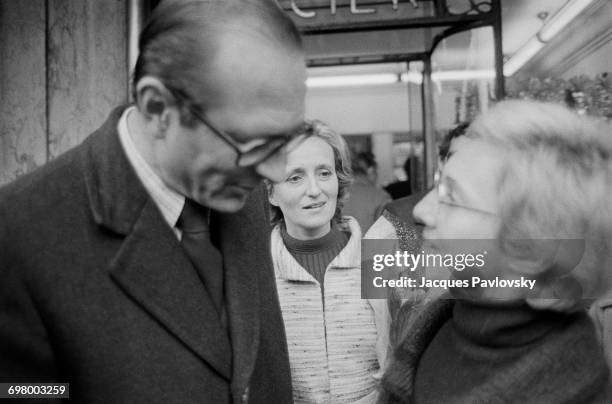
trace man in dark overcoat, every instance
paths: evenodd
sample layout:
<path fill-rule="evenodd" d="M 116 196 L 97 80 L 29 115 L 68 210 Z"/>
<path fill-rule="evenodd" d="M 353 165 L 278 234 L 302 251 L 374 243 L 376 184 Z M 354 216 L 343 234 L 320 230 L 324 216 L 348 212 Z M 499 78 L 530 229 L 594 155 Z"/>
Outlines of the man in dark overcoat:
<path fill-rule="evenodd" d="M 173 402 L 180 403 L 291 403 L 291 382 L 284 329 L 275 289 L 260 179 L 281 180 L 287 151 L 300 139 L 304 112 L 305 66 L 301 41 L 294 25 L 272 0 L 169 1 L 158 4 L 140 37 L 138 59 L 133 78 L 134 105 L 115 109 L 106 122 L 80 145 L 0 190 L 0 382 L 70 382 L 70 397 L 74 402 L 101 403 Z"/>

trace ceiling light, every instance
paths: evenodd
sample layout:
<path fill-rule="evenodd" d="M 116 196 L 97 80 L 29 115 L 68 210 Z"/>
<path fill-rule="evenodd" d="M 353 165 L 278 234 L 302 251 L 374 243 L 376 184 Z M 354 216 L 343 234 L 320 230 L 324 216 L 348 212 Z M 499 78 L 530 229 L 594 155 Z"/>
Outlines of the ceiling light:
<path fill-rule="evenodd" d="M 539 32 L 540 39 L 545 42 L 549 41 L 586 8 L 593 0 L 574 0 L 568 2 L 552 17 L 546 23 Z"/>
<path fill-rule="evenodd" d="M 386 73 L 382 74 L 352 75 L 334 76 L 308 77 L 306 83 L 309 88 L 334 87 L 342 87 L 359 86 L 391 84 L 398 83 L 400 80 L 399 75 L 390 73 Z"/>
<path fill-rule="evenodd" d="M 401 83 L 405 83 L 422 84 L 422 73 L 414 71 L 409 71 L 400 75 L 391 73 L 368 74 L 356 75 L 347 75 L 325 76 L 309 77 L 306 83 L 309 88 L 336 87 L 367 86 L 370 85 L 383 85 Z M 493 79 L 496 73 L 492 70 L 454 70 L 452 71 L 439 71 L 432 73 L 432 80 L 437 82 L 448 81 L 457 81 L 483 79 Z"/>
<path fill-rule="evenodd" d="M 592 0 L 570 0 L 553 16 L 548 20 L 535 36 L 534 36 L 505 62 L 503 68 L 504 72 L 504 76 L 508 77 L 513 75 L 544 47 L 544 44 L 549 41 L 556 35 L 575 18 L 588 6 L 594 1 Z"/>
<path fill-rule="evenodd" d="M 535 36 L 534 36 L 504 63 L 503 68 L 504 76 L 509 77 L 515 74 L 521 67 L 544 47 L 544 44 Z"/>
<path fill-rule="evenodd" d="M 402 73 L 401 77 L 401 81 L 405 83 L 421 84 L 422 82 L 422 73 L 415 71 L 410 71 L 406 73 Z"/>
<path fill-rule="evenodd" d="M 432 73 L 432 81 L 459 81 L 481 79 L 493 79 L 495 76 L 495 70 L 454 70 L 452 71 L 437 71 Z"/>

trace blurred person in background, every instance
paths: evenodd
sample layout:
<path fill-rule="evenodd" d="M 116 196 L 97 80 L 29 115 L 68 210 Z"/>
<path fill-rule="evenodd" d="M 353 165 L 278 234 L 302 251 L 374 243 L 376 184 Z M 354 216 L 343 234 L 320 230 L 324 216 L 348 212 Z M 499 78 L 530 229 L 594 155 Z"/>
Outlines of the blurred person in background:
<path fill-rule="evenodd" d="M 405 180 L 398 179 L 398 180 L 384 187 L 384 189 L 394 200 L 401 198 L 406 197 L 412 194 L 411 173 L 412 157 L 408 157 L 405 161 L 402 167 L 405 174 Z"/>
<path fill-rule="evenodd" d="M 506 101 L 499 104 L 472 122 L 465 136 L 453 143 L 454 151 L 440 170 L 436 186 L 414 209 L 415 218 L 423 223 L 424 249 L 441 254 L 487 252 L 484 266 L 473 265 L 461 271 L 451 269 L 449 294 L 433 301 L 425 306 L 395 351 L 382 381 L 381 403 L 464 403 L 469 402 L 578 403 L 610 402 L 609 372 L 592 322 L 585 309 L 590 302 L 610 289 L 612 256 L 612 139 L 608 126 L 581 117 L 561 106 L 523 101 Z M 499 281 L 534 281 L 533 287 L 505 287 Z M 474 276 L 492 282 L 485 287 L 472 281 Z"/>
<path fill-rule="evenodd" d="M 394 200 L 386 205 L 382 213 L 382 216 L 375 221 L 375 225 L 367 233 L 365 238 L 394 239 L 399 239 L 402 244 L 410 243 L 410 240 L 420 240 L 422 236 L 422 231 L 423 223 L 415 219 L 413 215 L 413 210 L 415 206 L 430 190 L 417 192 L 416 194 Z M 442 139 L 438 147 L 438 166 L 442 165 L 447 158 L 453 153 L 452 144 L 454 139 L 464 135 L 469 123 L 465 122 L 460 124 L 448 132 Z M 418 245 L 408 246 L 405 250 L 414 249 Z"/>
<path fill-rule="evenodd" d="M 397 240 L 388 253 L 396 251 L 406 251 L 413 254 L 417 254 L 421 251 L 422 241 L 423 222 L 413 216 L 413 210 L 416 205 L 429 191 L 423 191 L 412 195 L 395 200 L 387 204 L 382 214 L 366 233 L 363 240 Z M 427 288 L 418 288 L 419 290 L 406 290 L 402 288 L 393 288 L 390 292 L 388 303 L 392 324 L 390 330 L 390 338 L 392 347 L 406 336 L 398 333 L 406 332 L 420 309 L 425 303 L 438 296 L 440 291 Z M 444 164 L 454 150 L 453 145 L 456 139 L 464 135 L 469 123 L 464 122 L 449 131 L 442 139 L 438 147 L 438 167 Z M 425 275 L 425 268 L 419 268 L 413 273 L 409 270 L 399 273 L 397 277 L 406 276 L 418 277 Z"/>
<path fill-rule="evenodd" d="M 349 196 L 344 206 L 344 213 L 355 218 L 359 224 L 363 233 L 379 218 L 387 203 L 391 201 L 391 197 L 381 188 L 377 186 L 377 164 L 374 155 L 370 152 L 360 152 L 352 155 L 352 170 L 354 179 L 349 192 Z"/>
<path fill-rule="evenodd" d="M 288 343 L 294 402 L 300 403 L 349 402 L 370 403 L 376 400 L 377 377 L 386 357 L 387 335 L 382 320 L 385 300 L 373 301 L 361 299 L 360 245 L 361 233 L 357 221 L 351 217 L 342 216 L 342 207 L 352 180 L 349 150 L 343 138 L 321 122 L 314 122 L 311 131 L 299 145 L 288 154 L 286 169 L 283 180 L 267 184 L 274 228 L 271 237 L 271 248 L 277 287 Z"/>

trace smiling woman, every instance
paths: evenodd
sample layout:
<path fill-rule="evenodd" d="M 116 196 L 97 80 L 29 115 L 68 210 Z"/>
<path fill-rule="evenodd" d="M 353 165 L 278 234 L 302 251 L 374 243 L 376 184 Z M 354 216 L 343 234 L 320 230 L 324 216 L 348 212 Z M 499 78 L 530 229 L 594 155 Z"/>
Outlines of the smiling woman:
<path fill-rule="evenodd" d="M 361 299 L 360 245 L 361 235 L 359 226 L 353 217 L 341 217 L 341 208 L 351 182 L 350 159 L 347 147 L 342 137 L 320 122 L 315 122 L 306 139 L 288 153 L 284 179 L 275 183 L 268 182 L 268 191 L 274 225 L 271 242 L 278 294 L 286 330 L 292 377 L 294 401 L 299 403 L 344 402 L 374 403 L 376 399 L 377 374 L 382 367 L 387 338 L 384 326 L 385 312 L 380 303 Z"/>

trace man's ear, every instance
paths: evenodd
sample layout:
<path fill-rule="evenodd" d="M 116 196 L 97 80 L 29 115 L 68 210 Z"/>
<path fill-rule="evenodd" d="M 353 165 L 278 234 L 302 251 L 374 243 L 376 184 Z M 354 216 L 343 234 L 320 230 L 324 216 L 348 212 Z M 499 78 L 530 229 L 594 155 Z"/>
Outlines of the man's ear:
<path fill-rule="evenodd" d="M 154 120 L 158 127 L 158 134 L 163 135 L 168 127 L 170 118 L 168 107 L 171 101 L 171 94 L 160 80 L 151 76 L 145 76 L 136 83 L 136 91 L 137 97 L 136 101 L 139 111 L 145 116 L 147 120 Z"/>

